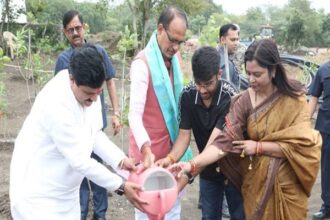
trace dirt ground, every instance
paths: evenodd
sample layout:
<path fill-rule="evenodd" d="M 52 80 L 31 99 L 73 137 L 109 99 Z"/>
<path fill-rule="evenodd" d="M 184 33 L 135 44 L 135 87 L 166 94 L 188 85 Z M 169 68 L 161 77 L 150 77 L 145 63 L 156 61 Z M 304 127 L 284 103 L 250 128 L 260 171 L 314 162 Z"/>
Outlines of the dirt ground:
<path fill-rule="evenodd" d="M 34 91 L 30 81 L 28 87 L 26 82 L 14 68 L 10 67 L 5 67 L 6 77 L 5 85 L 6 83 L 8 105 L 7 110 L 7 114 L 0 116 L 0 177 L 0 220 L 11 219 L 10 214 L 8 193 L 9 173 L 9 168 L 13 146 L 11 143 L 15 138 L 25 118 L 29 112 L 34 95 Z M 134 212 L 131 204 L 124 199 L 124 197 L 117 196 L 116 194 L 109 194 L 109 208 L 107 214 L 107 219 L 122 220 L 134 219 Z M 182 220 L 194 220 L 201 219 L 201 211 L 197 208 L 198 192 L 199 184 L 197 179 L 192 185 L 187 187 L 187 192 L 182 201 Z M 308 219 L 312 219 L 311 215 L 318 210 L 321 204 L 320 193 L 320 177 L 318 177 L 313 189 L 313 191 L 309 201 L 309 206 Z M 125 127 L 120 134 L 114 137 L 110 128 L 106 128 L 106 132 L 113 141 L 119 146 L 123 146 L 125 152 L 127 149 L 127 128 Z M 116 81 L 118 97 L 121 97 L 121 84 L 120 80 Z M 128 94 L 128 82 L 125 85 L 125 93 Z M 194 152 L 196 155 L 196 148 L 194 147 Z M 109 107 L 109 116 L 111 110 Z M 110 118 L 107 119 L 110 123 Z"/>

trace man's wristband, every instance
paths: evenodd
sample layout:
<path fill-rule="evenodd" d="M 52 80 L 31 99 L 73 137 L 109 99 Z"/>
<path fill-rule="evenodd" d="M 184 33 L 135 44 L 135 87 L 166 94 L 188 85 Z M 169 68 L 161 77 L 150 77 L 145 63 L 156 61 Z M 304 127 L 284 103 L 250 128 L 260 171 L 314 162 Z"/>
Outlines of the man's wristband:
<path fill-rule="evenodd" d="M 197 166 L 195 161 L 194 160 L 194 159 L 189 160 L 191 161 L 187 161 L 190 163 L 191 167 L 191 173 L 195 173 L 197 170 Z"/>
<path fill-rule="evenodd" d="M 187 175 L 188 181 L 188 183 L 191 184 L 193 183 L 194 179 L 193 175 L 189 172 L 184 171 L 183 173 L 186 177 Z"/>
<path fill-rule="evenodd" d="M 124 181 L 117 190 L 114 191 L 115 193 L 121 196 L 122 195 L 125 193 L 125 183 L 127 182 Z"/>

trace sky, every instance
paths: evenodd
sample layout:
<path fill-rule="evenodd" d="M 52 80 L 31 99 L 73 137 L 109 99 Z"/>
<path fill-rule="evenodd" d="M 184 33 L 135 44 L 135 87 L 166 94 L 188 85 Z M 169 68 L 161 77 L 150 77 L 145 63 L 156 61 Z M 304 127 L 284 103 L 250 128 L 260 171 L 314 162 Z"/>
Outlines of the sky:
<path fill-rule="evenodd" d="M 288 3 L 288 0 L 249 0 L 251 1 L 243 0 L 213 0 L 213 2 L 219 5 L 221 4 L 225 12 L 237 15 L 240 15 L 245 14 L 247 9 L 251 7 L 255 7 L 259 6 L 261 7 L 267 5 L 271 5 L 279 7 L 282 7 Z M 319 9 L 323 8 L 324 9 L 326 13 L 330 13 L 330 5 L 329 0 L 310 0 L 311 4 L 311 8 Z"/>

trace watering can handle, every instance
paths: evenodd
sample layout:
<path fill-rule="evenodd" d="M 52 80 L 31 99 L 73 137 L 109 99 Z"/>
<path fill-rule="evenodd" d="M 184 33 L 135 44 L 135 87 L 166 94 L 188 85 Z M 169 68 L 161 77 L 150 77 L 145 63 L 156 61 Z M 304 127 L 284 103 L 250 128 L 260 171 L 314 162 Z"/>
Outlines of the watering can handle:
<path fill-rule="evenodd" d="M 160 205 L 160 213 L 158 215 L 158 220 L 162 220 L 163 219 L 165 215 L 164 210 L 165 212 L 165 206 L 164 208 L 165 204 L 165 195 L 163 191 L 158 192 L 160 193 L 160 202 L 161 200 Z"/>

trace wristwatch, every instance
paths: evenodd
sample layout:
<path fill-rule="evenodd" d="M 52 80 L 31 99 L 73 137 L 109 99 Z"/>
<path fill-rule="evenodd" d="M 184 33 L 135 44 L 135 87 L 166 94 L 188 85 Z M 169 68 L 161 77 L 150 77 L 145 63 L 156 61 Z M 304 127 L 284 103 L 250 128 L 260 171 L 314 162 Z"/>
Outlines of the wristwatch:
<path fill-rule="evenodd" d="M 188 180 L 188 183 L 191 184 L 193 183 L 194 179 L 193 175 L 189 172 L 186 171 L 182 173 L 187 176 Z"/>
<path fill-rule="evenodd" d="M 114 191 L 115 193 L 121 196 L 122 195 L 125 193 L 125 183 L 127 182 L 124 181 L 117 190 Z"/>

